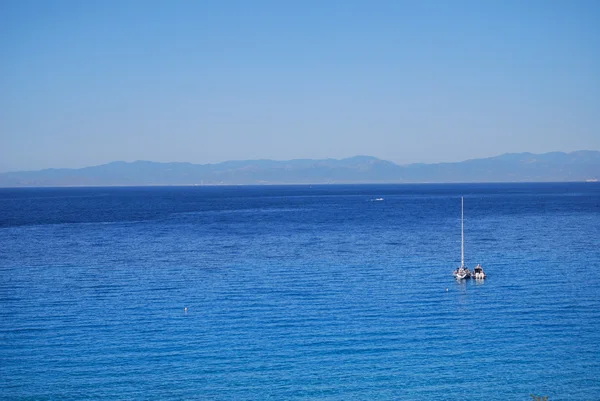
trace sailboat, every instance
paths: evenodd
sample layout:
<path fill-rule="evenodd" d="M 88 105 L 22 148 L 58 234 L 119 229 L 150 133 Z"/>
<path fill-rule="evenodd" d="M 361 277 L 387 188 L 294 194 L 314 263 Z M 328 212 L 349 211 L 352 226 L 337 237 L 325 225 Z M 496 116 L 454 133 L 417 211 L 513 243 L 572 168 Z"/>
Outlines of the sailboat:
<path fill-rule="evenodd" d="M 471 277 L 471 273 L 469 269 L 465 266 L 464 259 L 464 199 L 465 198 L 461 197 L 461 264 L 458 269 L 453 272 L 454 277 L 458 280 L 466 279 Z"/>

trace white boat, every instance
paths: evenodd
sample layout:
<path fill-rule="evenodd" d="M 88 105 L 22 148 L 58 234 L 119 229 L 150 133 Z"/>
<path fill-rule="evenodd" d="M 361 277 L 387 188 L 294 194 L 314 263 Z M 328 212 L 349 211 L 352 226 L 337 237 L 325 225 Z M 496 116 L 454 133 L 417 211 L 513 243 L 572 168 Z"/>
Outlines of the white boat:
<path fill-rule="evenodd" d="M 464 200 L 461 196 L 461 265 L 453 273 L 454 277 L 458 280 L 466 279 L 471 277 L 471 273 L 469 269 L 465 266 L 464 259 Z"/>
<path fill-rule="evenodd" d="M 472 276 L 473 277 L 477 280 L 484 280 L 486 277 L 486 275 L 481 265 L 479 264 L 477 264 L 477 265 L 474 269 Z"/>

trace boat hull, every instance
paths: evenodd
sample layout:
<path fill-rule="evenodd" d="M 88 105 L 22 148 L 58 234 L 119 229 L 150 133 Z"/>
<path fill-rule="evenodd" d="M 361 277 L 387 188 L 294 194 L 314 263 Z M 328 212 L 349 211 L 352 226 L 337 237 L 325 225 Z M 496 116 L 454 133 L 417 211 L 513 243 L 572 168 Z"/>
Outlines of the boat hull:
<path fill-rule="evenodd" d="M 458 270 L 453 272 L 453 276 L 458 280 L 460 280 L 467 279 L 471 277 L 471 273 L 470 272 L 468 269 L 460 269 Z"/>

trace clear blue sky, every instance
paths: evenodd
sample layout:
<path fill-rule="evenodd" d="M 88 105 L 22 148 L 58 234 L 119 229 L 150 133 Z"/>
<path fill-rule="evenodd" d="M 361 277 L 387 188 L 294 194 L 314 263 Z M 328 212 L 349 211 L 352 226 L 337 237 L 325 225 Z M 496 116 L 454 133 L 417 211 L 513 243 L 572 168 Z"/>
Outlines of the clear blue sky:
<path fill-rule="evenodd" d="M 202 164 L 234 159 L 342 158 L 358 154 L 371 155 L 401 163 L 451 161 L 522 151 L 537 152 L 600 149 L 600 1 L 377 1 L 52 1 L 4 0 L 0 2 L 0 171 L 62 167 L 80 167 L 118 160 L 188 161 Z"/>

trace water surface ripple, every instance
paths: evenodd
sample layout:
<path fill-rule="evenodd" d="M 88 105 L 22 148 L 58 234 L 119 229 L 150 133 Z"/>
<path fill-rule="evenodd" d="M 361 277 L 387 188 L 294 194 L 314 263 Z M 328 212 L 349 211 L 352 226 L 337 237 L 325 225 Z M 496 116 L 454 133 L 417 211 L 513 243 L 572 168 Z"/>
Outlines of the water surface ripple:
<path fill-rule="evenodd" d="M 528 400 L 531 393 L 550 396 L 550 400 L 600 400 L 600 184 L 591 183 L 562 184 L 396 185 L 233 187 L 0 189 L 0 399 L 259 399 Z M 482 263 L 490 277 L 484 282 L 456 282 L 450 274 L 460 261 L 460 198 L 465 195 L 465 253 L 468 266 Z"/>

